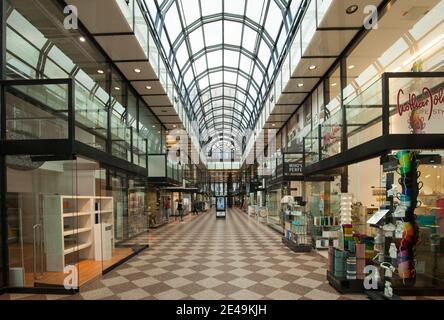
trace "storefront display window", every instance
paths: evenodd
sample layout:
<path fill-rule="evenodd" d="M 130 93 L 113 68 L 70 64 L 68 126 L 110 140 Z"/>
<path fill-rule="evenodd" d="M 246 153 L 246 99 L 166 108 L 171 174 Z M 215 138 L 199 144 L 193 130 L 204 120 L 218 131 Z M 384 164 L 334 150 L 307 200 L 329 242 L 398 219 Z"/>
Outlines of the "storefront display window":
<path fill-rule="evenodd" d="M 147 243 L 147 221 L 144 204 L 145 196 L 144 190 L 132 180 L 130 188 L 126 188 L 126 197 L 122 195 L 122 190 L 113 185 L 112 192 L 107 185 L 107 171 L 96 162 L 79 157 L 75 160 L 53 161 L 48 157 L 20 155 L 7 157 L 7 211 L 10 287 L 55 287 L 69 289 L 76 289 L 100 275 L 104 271 L 131 255 Z M 71 287 L 67 287 L 67 274 L 74 276 L 68 283 Z"/>

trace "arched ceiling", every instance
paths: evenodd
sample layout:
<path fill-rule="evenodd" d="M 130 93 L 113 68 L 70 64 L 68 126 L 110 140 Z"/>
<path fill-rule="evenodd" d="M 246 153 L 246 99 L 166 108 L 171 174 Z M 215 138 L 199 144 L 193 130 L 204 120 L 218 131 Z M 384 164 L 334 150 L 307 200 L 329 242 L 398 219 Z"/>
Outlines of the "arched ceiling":
<path fill-rule="evenodd" d="M 305 0 L 142 0 L 144 4 L 157 33 L 157 38 L 164 51 L 175 77 L 179 92 L 186 95 L 187 107 L 198 123 L 203 140 L 208 139 L 210 132 L 224 131 L 234 135 L 243 135 L 246 130 L 254 126 L 271 82 L 294 21 L 299 15 Z"/>

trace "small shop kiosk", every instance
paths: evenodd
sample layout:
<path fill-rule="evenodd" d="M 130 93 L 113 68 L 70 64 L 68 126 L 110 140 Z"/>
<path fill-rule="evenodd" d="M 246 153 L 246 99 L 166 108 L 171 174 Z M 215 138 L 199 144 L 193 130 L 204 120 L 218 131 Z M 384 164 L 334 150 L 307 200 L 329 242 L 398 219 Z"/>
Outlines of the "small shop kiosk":
<path fill-rule="evenodd" d="M 216 218 L 226 218 L 226 198 L 224 197 L 216 197 Z"/>

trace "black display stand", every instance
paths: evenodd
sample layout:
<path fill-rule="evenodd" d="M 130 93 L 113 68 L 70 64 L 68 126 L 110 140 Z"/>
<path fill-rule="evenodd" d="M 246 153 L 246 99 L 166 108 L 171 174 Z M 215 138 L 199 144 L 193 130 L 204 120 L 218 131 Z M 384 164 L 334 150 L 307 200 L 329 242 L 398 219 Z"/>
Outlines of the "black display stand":
<path fill-rule="evenodd" d="M 342 278 L 336 278 L 331 272 L 327 271 L 327 279 L 330 285 L 338 291 L 339 293 L 344 294 L 359 294 L 364 293 L 365 288 L 364 290 L 363 280 L 358 279 L 354 280 L 350 280 Z"/>
<path fill-rule="evenodd" d="M 382 291 L 369 291 L 371 290 L 365 291 L 365 293 L 371 300 L 402 300 L 399 296 L 395 295 L 389 298 L 390 297 L 386 297 Z"/>
<path fill-rule="evenodd" d="M 304 252 L 311 252 L 312 248 L 312 245 L 301 245 L 297 244 L 290 240 L 285 237 L 282 237 L 282 242 L 290 249 L 295 252 L 299 252 L 297 253 Z"/>

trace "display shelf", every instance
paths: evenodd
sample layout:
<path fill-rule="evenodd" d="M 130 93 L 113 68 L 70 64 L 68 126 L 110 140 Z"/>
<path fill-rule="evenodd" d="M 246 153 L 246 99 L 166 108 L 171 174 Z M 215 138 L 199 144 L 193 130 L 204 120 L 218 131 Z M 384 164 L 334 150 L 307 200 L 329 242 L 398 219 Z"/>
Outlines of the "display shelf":
<path fill-rule="evenodd" d="M 78 212 L 68 213 L 64 213 L 63 216 L 65 218 L 75 218 L 81 216 L 88 216 L 97 212 L 93 211 L 90 211 L 92 212 Z"/>
<path fill-rule="evenodd" d="M 92 228 L 90 227 L 86 227 L 88 228 L 81 228 L 66 230 L 64 230 L 63 235 L 64 237 L 72 235 L 79 234 L 91 231 Z"/>
<path fill-rule="evenodd" d="M 48 271 L 53 272 L 63 272 L 66 265 L 65 255 L 66 256 L 77 251 L 79 259 L 97 259 L 97 254 L 98 248 L 102 248 L 102 241 L 108 242 L 113 249 L 114 245 L 114 232 L 113 197 L 107 197 L 83 196 L 61 195 L 52 195 L 43 197 L 43 220 L 45 226 L 53 226 L 50 228 L 44 228 L 44 237 L 46 252 L 46 266 Z M 107 239 L 100 239 L 104 237 L 102 233 L 98 233 L 94 230 L 97 225 L 102 225 L 105 224 L 109 227 L 111 234 Z M 66 239 L 71 236 L 73 239 Z"/>
<path fill-rule="evenodd" d="M 67 255 L 84 249 L 88 248 L 92 246 L 92 243 L 90 242 L 86 243 L 77 245 L 65 246 L 64 253 L 64 255 Z"/>

